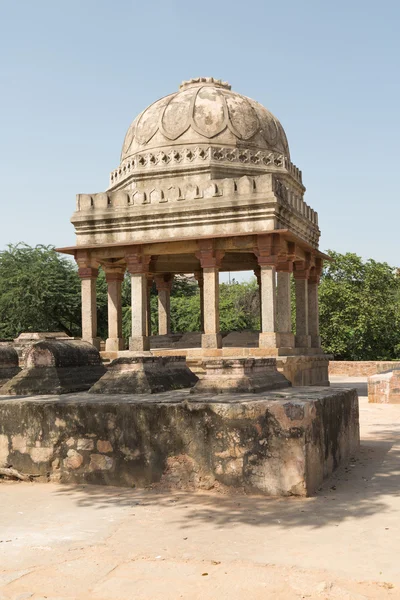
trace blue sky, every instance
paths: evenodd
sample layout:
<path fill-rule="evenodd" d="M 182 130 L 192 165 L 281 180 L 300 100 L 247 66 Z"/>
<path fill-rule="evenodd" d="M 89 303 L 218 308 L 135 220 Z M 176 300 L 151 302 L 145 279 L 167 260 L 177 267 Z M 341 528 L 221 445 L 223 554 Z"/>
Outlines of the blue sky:
<path fill-rule="evenodd" d="M 74 232 L 69 220 L 75 205 L 75 193 L 103 191 L 108 185 L 109 172 L 117 166 L 125 132 L 136 115 L 154 100 L 176 90 L 182 80 L 200 76 L 213 76 L 230 82 L 234 90 L 260 101 L 278 117 L 287 132 L 293 162 L 303 171 L 307 202 L 319 212 L 322 250 L 350 251 L 400 266 L 400 253 L 398 245 L 400 218 L 398 183 L 400 119 L 400 2 L 393 0 L 377 2 L 353 0 L 331 2 L 312 0 L 258 1 L 176 1 L 36 0 L 0 1 L 0 148 L 1 212 L 0 247 L 20 241 L 35 244 L 74 245 Z"/>

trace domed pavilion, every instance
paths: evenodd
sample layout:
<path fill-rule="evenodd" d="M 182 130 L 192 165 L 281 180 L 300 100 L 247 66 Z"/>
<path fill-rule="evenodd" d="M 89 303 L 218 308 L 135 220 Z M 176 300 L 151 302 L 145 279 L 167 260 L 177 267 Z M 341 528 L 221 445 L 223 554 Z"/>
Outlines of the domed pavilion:
<path fill-rule="evenodd" d="M 83 338 L 99 347 L 96 319 L 96 281 L 99 265 L 104 269 L 108 286 L 108 337 L 105 350 L 117 352 L 123 349 L 122 328 L 121 285 L 126 269 L 130 274 L 132 286 L 132 333 L 129 343 L 130 350 L 141 352 L 149 350 L 149 292 L 152 282 L 156 281 L 159 297 L 159 334 L 170 334 L 169 296 L 174 274 L 194 274 L 200 286 L 202 310 L 202 348 L 205 354 L 223 354 L 219 323 L 219 272 L 249 270 L 256 274 L 260 286 L 261 320 L 258 355 L 304 355 L 321 354 L 318 319 L 318 284 L 324 255 L 318 249 L 320 233 L 317 214 L 304 200 L 305 189 L 301 172 L 291 161 L 288 143 L 283 127 L 269 111 L 256 101 L 232 91 L 229 84 L 213 78 L 198 78 L 182 83 L 178 91 L 158 100 L 138 115 L 129 128 L 123 144 L 120 164 L 111 174 L 109 187 L 106 192 L 77 195 L 76 209 L 71 220 L 76 230 L 76 246 L 58 250 L 75 256 L 82 282 L 82 314 Z M 296 336 L 292 334 L 290 281 L 291 273 L 295 280 L 296 304 Z"/>

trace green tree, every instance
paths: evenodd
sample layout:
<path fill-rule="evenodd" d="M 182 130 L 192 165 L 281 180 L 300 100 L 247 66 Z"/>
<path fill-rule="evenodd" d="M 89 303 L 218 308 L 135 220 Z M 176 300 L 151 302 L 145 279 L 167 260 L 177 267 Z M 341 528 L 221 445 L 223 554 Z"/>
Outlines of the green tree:
<path fill-rule="evenodd" d="M 371 259 L 365 262 L 358 256 L 352 253 L 340 254 L 333 251 L 328 251 L 334 261 L 325 264 L 319 291 L 320 315 L 320 328 L 322 344 L 325 351 L 334 355 L 336 359 L 347 360 L 390 360 L 398 357 L 400 346 L 400 313 L 399 309 L 400 281 L 397 270 L 386 263 L 377 262 Z"/>
<path fill-rule="evenodd" d="M 23 243 L 15 245 L 9 245 L 6 250 L 0 252 L 0 337 L 7 338 L 15 337 L 24 331 L 64 331 L 71 335 L 79 335 L 81 327 L 80 302 L 80 282 L 75 265 L 69 260 L 56 253 L 53 247 L 39 245 L 33 248 Z"/>

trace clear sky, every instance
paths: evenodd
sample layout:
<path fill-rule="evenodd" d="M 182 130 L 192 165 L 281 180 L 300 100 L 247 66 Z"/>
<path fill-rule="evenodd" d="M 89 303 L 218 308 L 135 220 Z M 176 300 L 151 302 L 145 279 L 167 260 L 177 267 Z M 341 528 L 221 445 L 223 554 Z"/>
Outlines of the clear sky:
<path fill-rule="evenodd" d="M 0 151 L 1 207 L 0 247 L 20 241 L 66 246 L 74 244 L 74 232 L 69 220 L 75 206 L 75 194 L 105 191 L 110 171 L 118 165 L 123 138 L 128 127 L 137 114 L 156 99 L 176 90 L 182 80 L 207 75 L 229 81 L 234 90 L 258 100 L 279 118 L 287 133 L 293 162 L 303 171 L 307 202 L 319 212 L 322 250 L 350 251 L 400 266 L 399 230 L 400 224 L 399 188 L 396 182 L 400 167 L 400 1 L 340 0 L 333 2 L 310 0 L 194 1 L 72 0 L 0 0 Z"/>

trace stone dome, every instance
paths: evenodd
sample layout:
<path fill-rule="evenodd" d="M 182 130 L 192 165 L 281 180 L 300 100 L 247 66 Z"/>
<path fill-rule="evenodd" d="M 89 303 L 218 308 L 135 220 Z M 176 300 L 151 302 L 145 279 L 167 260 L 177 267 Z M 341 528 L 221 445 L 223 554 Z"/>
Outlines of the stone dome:
<path fill-rule="evenodd" d="M 122 162 L 140 152 L 149 151 L 153 153 L 177 146 L 194 147 L 206 144 L 216 146 L 277 152 L 290 159 L 288 144 L 284 129 L 276 118 L 264 107 L 256 101 L 232 91 L 229 84 L 213 78 L 198 78 L 182 83 L 178 92 L 169 95 L 158 100 L 143 111 L 131 124 L 125 138 L 121 156 Z"/>

